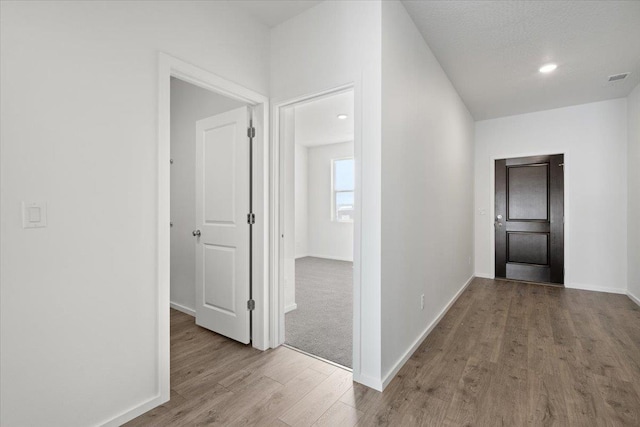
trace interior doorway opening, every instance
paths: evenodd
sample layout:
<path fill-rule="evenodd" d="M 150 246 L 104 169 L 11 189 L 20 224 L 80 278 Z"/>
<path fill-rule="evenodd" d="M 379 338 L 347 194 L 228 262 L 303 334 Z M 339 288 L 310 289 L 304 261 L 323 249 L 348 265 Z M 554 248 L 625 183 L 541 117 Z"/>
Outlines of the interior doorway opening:
<path fill-rule="evenodd" d="M 283 289 L 283 309 L 284 344 L 298 350 L 347 368 L 353 368 L 353 278 L 354 228 L 356 204 L 356 171 L 354 155 L 354 94 L 352 88 L 288 105 L 280 109 L 281 207 L 282 271 L 280 284 Z"/>
<path fill-rule="evenodd" d="M 250 342 L 250 312 L 245 304 L 250 298 L 251 246 L 250 225 L 246 220 L 246 214 L 251 211 L 251 141 L 246 130 L 250 126 L 252 109 L 247 103 L 197 86 L 171 76 L 170 98 L 171 190 L 171 254 L 170 295 L 172 308 L 194 316 L 198 325 L 245 344 Z"/>

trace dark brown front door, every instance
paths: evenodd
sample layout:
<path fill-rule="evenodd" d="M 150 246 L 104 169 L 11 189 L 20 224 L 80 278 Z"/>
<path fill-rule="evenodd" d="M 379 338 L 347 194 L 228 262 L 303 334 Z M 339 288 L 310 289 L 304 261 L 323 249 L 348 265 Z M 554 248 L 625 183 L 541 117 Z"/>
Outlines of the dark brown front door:
<path fill-rule="evenodd" d="M 499 278 L 564 284 L 564 191 L 563 154 L 495 160 L 495 277 Z"/>

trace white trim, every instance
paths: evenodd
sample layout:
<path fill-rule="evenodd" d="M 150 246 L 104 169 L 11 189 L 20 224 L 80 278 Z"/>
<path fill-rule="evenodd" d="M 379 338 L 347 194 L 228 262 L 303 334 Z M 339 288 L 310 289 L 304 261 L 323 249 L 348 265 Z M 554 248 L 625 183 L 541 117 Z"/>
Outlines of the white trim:
<path fill-rule="evenodd" d="M 473 280 L 475 276 L 471 276 L 456 293 L 435 319 L 431 322 L 420 336 L 415 340 L 413 344 L 395 364 L 383 378 L 382 384 L 382 388 L 377 390 L 382 391 L 393 379 L 399 371 L 437 325 Z"/>
<path fill-rule="evenodd" d="M 627 295 L 627 289 L 623 288 L 612 288 L 600 286 L 589 285 L 573 283 L 567 283 L 563 285 L 567 289 L 572 289 L 590 291 L 606 293 L 619 294 Z"/>
<path fill-rule="evenodd" d="M 158 136 L 157 212 L 158 216 L 157 229 L 157 245 L 156 262 L 158 286 L 157 303 L 157 322 L 155 330 L 158 344 L 157 353 L 157 395 L 107 422 L 103 425 L 120 425 L 168 401 L 170 396 L 170 317 L 167 309 L 170 305 L 170 235 L 169 231 L 170 209 L 170 77 L 176 77 L 184 81 L 254 106 L 254 127 L 256 127 L 255 182 L 263 184 L 254 186 L 254 212 L 256 216 L 256 223 L 254 231 L 254 281 L 253 298 L 256 302 L 256 309 L 253 313 L 253 347 L 263 350 L 269 348 L 269 305 L 268 300 L 269 290 L 268 235 L 269 231 L 268 188 L 269 175 L 267 149 L 269 138 L 269 101 L 267 97 L 205 70 L 159 51 L 158 58 Z"/>
<path fill-rule="evenodd" d="M 174 302 L 170 302 L 170 307 L 185 314 L 195 317 L 195 310 Z"/>
<path fill-rule="evenodd" d="M 361 285 L 361 257 L 362 217 L 360 207 L 362 186 L 361 179 L 363 164 L 358 165 L 362 155 L 361 143 L 362 133 L 359 109 L 362 105 L 358 101 L 362 87 L 356 83 L 350 83 L 344 85 L 282 101 L 272 102 L 272 113 L 271 166 L 271 245 L 270 249 L 271 259 L 271 304 L 272 314 L 270 319 L 271 333 L 271 347 L 274 348 L 284 343 L 284 290 L 282 240 L 283 218 L 280 214 L 282 208 L 281 187 L 282 183 L 280 171 L 282 167 L 281 162 L 280 125 L 281 109 L 306 102 L 308 102 L 348 91 L 353 91 L 355 103 L 353 112 L 355 124 L 354 143 L 354 158 L 356 162 L 356 167 L 361 166 L 356 172 L 355 192 L 356 204 L 354 214 L 354 271 L 353 284 L 354 288 L 353 347 L 353 376 L 354 380 L 376 389 L 376 381 L 370 381 L 362 375 L 360 370 L 361 350 L 360 316 L 361 308 L 360 293 Z"/>
<path fill-rule="evenodd" d="M 638 305 L 640 306 L 640 298 L 631 293 L 632 292 L 627 291 L 627 296 L 634 302 Z"/>
<path fill-rule="evenodd" d="M 296 255 L 295 258 L 296 260 L 299 259 L 306 257 L 307 257 L 311 256 L 307 254 L 303 254 L 301 255 Z"/>
<path fill-rule="evenodd" d="M 478 278 L 491 279 L 495 279 L 494 275 L 486 273 L 474 273 L 474 276 Z"/>
<path fill-rule="evenodd" d="M 363 373 L 361 373 L 358 378 L 357 382 L 368 387 L 380 392 L 382 392 L 385 386 L 381 380 L 368 375 Z M 353 381 L 356 381 L 355 376 Z"/>
<path fill-rule="evenodd" d="M 331 260 L 341 261 L 354 262 L 353 258 L 339 257 L 327 255 L 315 254 L 308 254 L 307 257 L 311 257 L 324 259 Z"/>
<path fill-rule="evenodd" d="M 285 314 L 289 312 L 297 309 L 297 304 L 295 303 L 287 305 L 284 309 L 285 313 Z"/>
<path fill-rule="evenodd" d="M 157 395 L 145 402 L 136 406 L 129 410 L 99 425 L 106 427 L 117 427 L 122 425 L 129 421 L 162 404 L 168 400 L 163 400 L 162 395 Z"/>

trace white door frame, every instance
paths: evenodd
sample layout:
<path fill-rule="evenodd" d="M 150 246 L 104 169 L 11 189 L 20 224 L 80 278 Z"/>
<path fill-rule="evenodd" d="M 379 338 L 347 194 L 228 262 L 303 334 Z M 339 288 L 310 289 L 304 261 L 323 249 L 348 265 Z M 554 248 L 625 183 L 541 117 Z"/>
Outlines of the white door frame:
<path fill-rule="evenodd" d="M 352 83 L 336 87 L 319 92 L 273 103 L 272 120 L 271 169 L 271 192 L 272 196 L 271 213 L 271 252 L 272 256 L 271 271 L 271 299 L 272 315 L 270 320 L 271 340 L 273 348 L 283 344 L 285 339 L 284 322 L 284 242 L 283 237 L 284 228 L 283 217 L 281 213 L 284 209 L 284 197 L 281 197 L 284 183 L 281 173 L 284 169 L 284 157 L 282 153 L 283 147 L 281 143 L 280 120 L 284 108 L 349 91 L 354 91 L 354 101 L 359 95 L 356 85 Z M 360 370 L 360 320 L 361 256 L 361 243 L 360 238 L 362 229 L 361 208 L 362 169 L 361 164 L 362 154 L 361 133 L 358 128 L 356 118 L 357 114 L 357 101 L 353 112 L 355 124 L 354 129 L 354 158 L 356 166 L 355 185 L 354 233 L 353 276 L 354 295 L 353 306 L 353 337 L 352 354 L 354 378 L 359 378 Z"/>
<path fill-rule="evenodd" d="M 252 262 L 253 280 L 253 298 L 256 304 L 252 316 L 252 346 L 263 351 L 269 348 L 269 227 L 269 162 L 268 154 L 269 128 L 269 99 L 265 96 L 198 67 L 159 51 L 158 70 L 158 222 L 157 226 L 158 324 L 158 364 L 159 404 L 168 401 L 170 396 L 170 325 L 169 321 L 170 287 L 170 91 L 170 78 L 174 77 L 202 88 L 251 105 L 253 109 L 253 125 L 256 130 L 253 170 L 253 209 L 256 219 L 253 231 L 253 258 Z"/>

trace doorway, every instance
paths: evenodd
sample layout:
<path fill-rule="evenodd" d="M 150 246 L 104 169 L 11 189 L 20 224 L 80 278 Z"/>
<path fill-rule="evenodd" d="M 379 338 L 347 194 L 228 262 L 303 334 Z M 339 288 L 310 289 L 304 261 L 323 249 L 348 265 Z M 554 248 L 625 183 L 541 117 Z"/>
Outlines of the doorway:
<path fill-rule="evenodd" d="M 252 347 L 261 350 L 269 349 L 269 266 L 266 257 L 269 251 L 269 170 L 268 121 L 269 103 L 267 97 L 165 53 L 159 53 L 158 60 L 158 214 L 157 233 L 158 319 L 157 338 L 159 395 L 145 407 L 151 408 L 168 401 L 170 396 L 170 318 L 173 313 L 169 307 L 194 315 L 197 307 L 189 307 L 172 300 L 171 278 L 172 268 L 172 235 L 182 230 L 181 236 L 186 247 L 197 248 L 197 228 L 192 228 L 195 221 L 178 224 L 172 220 L 172 163 L 179 167 L 179 158 L 172 159 L 171 92 L 172 78 L 195 87 L 226 98 L 230 108 L 251 108 L 251 138 L 248 129 L 239 130 L 253 150 L 253 162 L 249 165 L 251 189 L 249 196 L 250 212 L 244 212 L 241 218 L 238 205 L 234 204 L 234 222 L 247 224 L 247 215 L 252 213 L 250 258 L 246 273 L 250 275 L 250 301 L 241 301 L 245 310 L 250 312 L 250 339 Z M 214 211 L 218 225 L 224 221 L 232 221 L 221 217 L 228 213 Z M 222 300 L 208 305 L 224 307 L 230 300 L 227 294 Z M 191 276 L 183 279 L 193 284 L 197 273 L 189 268 Z M 233 261 L 233 251 L 229 250 L 226 254 L 226 262 Z M 174 190 L 173 202 L 179 202 L 180 196 Z M 197 287 L 191 295 L 190 302 L 195 300 Z M 229 243 L 219 242 L 218 246 L 223 247 Z M 218 261 L 224 261 L 225 256 L 219 256 Z M 181 280 L 177 275 L 173 280 Z M 195 171 L 196 165 L 191 163 Z"/>
<path fill-rule="evenodd" d="M 495 277 L 499 278 L 564 285 L 564 154 L 559 154 L 495 160 L 495 215 L 494 219 L 495 237 Z"/>
<path fill-rule="evenodd" d="M 251 212 L 250 193 L 251 140 L 246 131 L 250 126 L 252 110 L 246 103 L 205 89 L 172 76 L 171 84 L 171 307 L 195 316 L 195 320 L 198 325 L 245 344 L 250 343 L 250 314 L 246 302 L 251 299 L 250 278 L 251 225 L 246 222 L 246 214 Z"/>
<path fill-rule="evenodd" d="M 353 367 L 353 272 L 354 226 L 356 205 L 354 143 L 354 90 L 343 90 L 289 105 L 280 110 L 281 195 L 282 277 L 280 284 L 283 289 L 284 306 L 282 323 L 284 327 L 284 344 L 298 350 L 347 368 Z"/>

